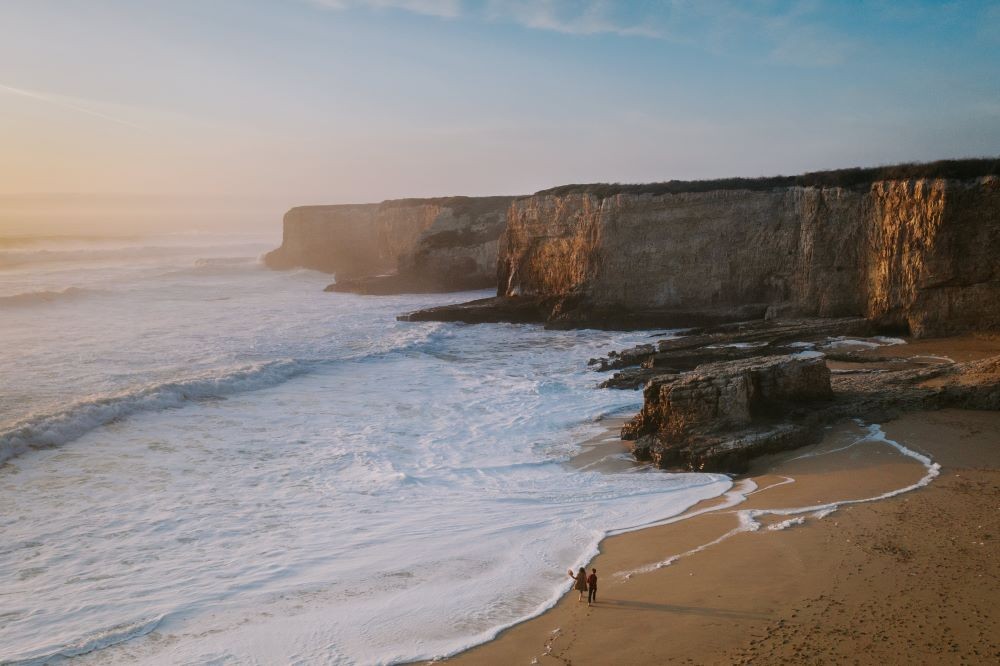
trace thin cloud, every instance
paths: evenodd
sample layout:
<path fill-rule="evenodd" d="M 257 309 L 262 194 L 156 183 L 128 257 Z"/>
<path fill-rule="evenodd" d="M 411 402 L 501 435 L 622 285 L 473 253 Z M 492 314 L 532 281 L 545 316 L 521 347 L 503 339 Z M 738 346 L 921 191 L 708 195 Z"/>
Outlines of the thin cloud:
<path fill-rule="evenodd" d="M 462 14 L 462 0 L 311 0 L 312 4 L 325 8 L 337 10 L 345 10 L 357 7 L 379 10 L 395 9 L 423 15 L 445 18 L 456 18 Z"/>
<path fill-rule="evenodd" d="M 822 23 L 824 6 L 821 0 L 800 0 L 784 3 L 725 0 L 709 3 L 692 0 L 666 0 L 631 4 L 597 0 L 586 2 L 571 2 L 567 0 L 489 0 L 485 16 L 491 21 L 508 21 L 527 28 L 577 35 L 611 34 L 623 37 L 640 37 L 693 46 L 718 54 L 748 47 L 756 51 L 761 58 L 783 63 L 810 66 L 829 66 L 843 63 L 857 46 Z"/>
<path fill-rule="evenodd" d="M 824 0 L 791 0 L 783 3 L 770 0 L 717 0 L 711 3 L 694 0 L 653 0 L 631 3 L 608 0 L 486 0 L 482 2 L 467 0 L 305 0 L 316 6 L 337 10 L 360 8 L 371 10 L 398 10 L 450 19 L 462 17 L 474 20 L 514 24 L 529 29 L 581 36 L 610 35 L 658 40 L 695 47 L 716 54 L 749 49 L 762 60 L 805 66 L 832 66 L 844 63 L 859 46 L 823 22 Z"/>
<path fill-rule="evenodd" d="M 487 9 L 488 18 L 495 21 L 510 21 L 528 28 L 574 35 L 586 35 L 607 34 L 658 39 L 666 38 L 666 34 L 645 21 L 631 22 L 615 19 L 612 4 L 600 0 L 584 3 L 569 3 L 559 0 L 490 0 Z"/>
<path fill-rule="evenodd" d="M 129 121 L 106 114 L 79 104 L 76 99 L 60 95 L 36 91 L 0 84 L 0 92 L 11 94 L 36 100 L 118 124 L 136 129 L 142 130 L 142 127 Z"/>

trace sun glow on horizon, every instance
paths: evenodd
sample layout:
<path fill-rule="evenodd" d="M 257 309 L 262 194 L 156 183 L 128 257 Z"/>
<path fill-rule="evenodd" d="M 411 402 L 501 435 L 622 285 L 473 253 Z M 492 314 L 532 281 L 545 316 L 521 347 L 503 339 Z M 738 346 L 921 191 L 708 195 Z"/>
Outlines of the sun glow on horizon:
<path fill-rule="evenodd" d="M 78 216 L 93 220 L 130 208 L 114 199 L 146 196 L 149 225 L 176 224 L 175 211 L 197 211 L 207 225 L 221 208 L 234 211 L 224 226 L 257 209 L 272 221 L 290 206 L 308 203 L 347 203 L 420 196 L 520 194 L 572 182 L 630 182 L 785 174 L 831 168 L 1000 153 L 1000 94 L 985 82 L 995 80 L 1000 59 L 1000 15 L 983 2 L 919 3 L 904 14 L 876 4 L 848 10 L 833 2 L 677 6 L 555 2 L 542 3 L 411 0 L 299 0 L 287 2 L 66 2 L 11 0 L 0 9 L 0 228 L 38 224 L 43 217 L 25 218 L 22 197 L 64 192 L 105 199 L 100 203 L 78 201 Z M 52 228 L 81 224 L 50 218 Z M 152 203 L 158 196 L 189 204 Z"/>

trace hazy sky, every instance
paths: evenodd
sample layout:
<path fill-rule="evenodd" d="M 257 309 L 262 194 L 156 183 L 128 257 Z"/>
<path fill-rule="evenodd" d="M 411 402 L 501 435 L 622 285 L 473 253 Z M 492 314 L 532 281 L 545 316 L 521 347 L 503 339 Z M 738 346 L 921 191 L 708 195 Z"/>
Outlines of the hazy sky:
<path fill-rule="evenodd" d="M 367 201 L 403 196 L 520 193 L 569 182 L 654 180 L 790 173 L 823 168 L 1000 153 L 1000 2 L 930 2 L 606 0 L 0 0 L 0 200 L 27 193 L 179 196 L 197 202 L 209 198 L 277 208 L 300 203 Z"/>

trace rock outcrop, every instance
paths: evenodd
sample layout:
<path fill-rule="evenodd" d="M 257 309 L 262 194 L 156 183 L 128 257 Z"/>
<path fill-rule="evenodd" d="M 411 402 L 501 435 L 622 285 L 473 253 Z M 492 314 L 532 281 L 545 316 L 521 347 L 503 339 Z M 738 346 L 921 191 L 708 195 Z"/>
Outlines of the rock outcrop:
<path fill-rule="evenodd" d="M 833 339 L 848 336 L 866 336 L 873 330 L 869 321 L 861 317 L 794 320 L 772 320 L 720 325 L 709 329 L 688 330 L 682 338 L 668 338 L 619 351 L 611 351 L 607 357 L 592 359 L 588 363 L 599 371 L 620 370 L 600 384 L 600 388 L 639 389 L 649 380 L 658 376 L 687 372 L 705 364 L 764 356 L 789 354 L 815 348 Z"/>
<path fill-rule="evenodd" d="M 619 371 L 602 385 L 614 388 L 644 387 L 644 408 L 622 427 L 622 438 L 630 441 L 633 455 L 663 467 L 740 473 L 754 456 L 813 443 L 821 434 L 823 426 L 848 417 L 883 423 L 908 411 L 953 408 L 1000 410 L 1000 356 L 993 355 L 959 364 L 939 355 L 910 350 L 899 338 L 861 337 L 871 324 L 863 318 L 729 324 L 698 331 L 680 338 L 665 338 L 590 360 L 597 371 Z M 977 337 L 984 354 L 997 354 L 996 337 Z"/>
<path fill-rule="evenodd" d="M 830 372 L 819 352 L 800 352 L 792 355 L 759 357 L 703 365 L 683 375 L 667 375 L 652 380 L 644 387 L 644 409 L 623 427 L 622 438 L 634 440 L 633 452 L 639 460 L 651 460 L 661 467 L 685 466 L 695 469 L 735 469 L 750 457 L 769 451 L 802 445 L 816 434 L 815 423 L 793 417 L 800 406 L 831 399 Z"/>
<path fill-rule="evenodd" d="M 377 204 L 296 207 L 285 214 L 282 246 L 265 256 L 265 264 L 276 269 L 303 267 L 335 274 L 338 280 L 331 290 L 367 293 L 393 293 L 449 291 L 494 287 L 496 283 L 496 260 L 498 240 L 503 230 L 511 197 L 451 197 L 435 199 L 411 199 L 387 201 Z"/>
<path fill-rule="evenodd" d="M 941 335 L 968 329 L 1000 329 L 1000 180 L 995 175 L 965 180 L 927 179 L 879 181 L 860 187 L 783 187 L 764 190 L 734 189 L 666 194 L 542 194 L 513 201 L 498 249 L 498 298 L 538 309 L 549 325 L 622 328 L 648 326 L 690 326 L 767 317 L 810 316 L 828 317 L 865 316 L 883 328 L 907 331 L 917 336 Z M 460 311 L 437 311 L 438 317 L 462 319 Z"/>

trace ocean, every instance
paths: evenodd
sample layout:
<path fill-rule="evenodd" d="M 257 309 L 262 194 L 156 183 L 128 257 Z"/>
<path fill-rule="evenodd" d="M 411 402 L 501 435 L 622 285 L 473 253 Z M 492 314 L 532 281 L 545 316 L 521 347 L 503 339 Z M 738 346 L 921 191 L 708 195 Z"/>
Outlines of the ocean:
<path fill-rule="evenodd" d="M 480 297 L 486 292 L 380 297 L 322 292 L 332 277 L 309 271 L 272 272 L 261 265 L 259 255 L 278 244 L 271 236 L 180 234 L 155 237 L 4 240 L 0 249 L 0 662 L 107 664 L 384 664 L 440 657 L 487 640 L 504 628 L 549 608 L 571 585 L 565 571 L 587 562 L 605 535 L 656 523 L 731 488 L 724 475 L 663 473 L 639 465 L 614 473 L 567 465 L 585 440 L 602 432 L 604 418 L 638 410 L 641 393 L 595 389 L 600 377 L 586 367 L 588 358 L 647 340 L 644 332 L 548 331 L 539 326 L 397 322 L 400 312 Z"/>

